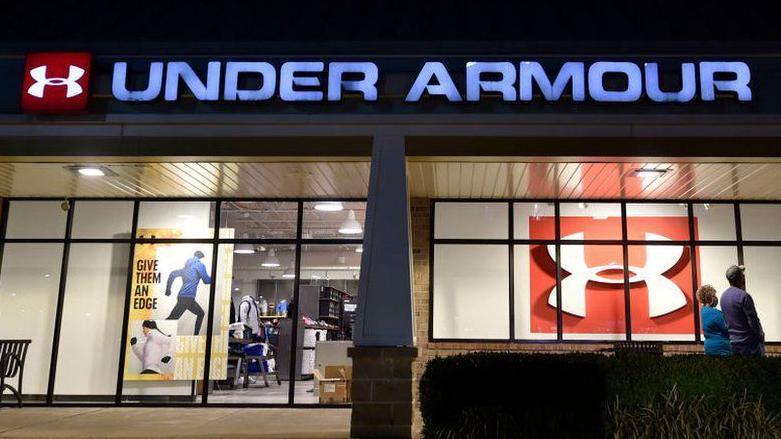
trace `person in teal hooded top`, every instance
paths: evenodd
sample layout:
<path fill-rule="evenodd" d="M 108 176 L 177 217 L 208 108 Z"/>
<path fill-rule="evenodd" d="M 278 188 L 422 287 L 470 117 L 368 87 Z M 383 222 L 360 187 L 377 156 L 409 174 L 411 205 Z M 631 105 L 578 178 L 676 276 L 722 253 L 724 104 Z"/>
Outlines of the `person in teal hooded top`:
<path fill-rule="evenodd" d="M 715 288 L 710 285 L 703 285 L 696 292 L 697 298 L 701 305 L 701 323 L 702 331 L 705 337 L 704 348 L 706 355 L 715 356 L 728 356 L 732 355 L 732 348 L 730 342 L 728 328 L 724 317 L 722 311 L 716 308 L 718 301 Z"/>

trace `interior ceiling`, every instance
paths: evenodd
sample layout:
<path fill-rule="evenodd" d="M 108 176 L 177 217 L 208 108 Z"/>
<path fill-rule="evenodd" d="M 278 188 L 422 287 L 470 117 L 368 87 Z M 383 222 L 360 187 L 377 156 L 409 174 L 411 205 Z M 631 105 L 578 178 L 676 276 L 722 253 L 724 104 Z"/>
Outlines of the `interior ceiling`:
<path fill-rule="evenodd" d="M 781 163 L 689 162 L 536 162 L 482 161 L 444 158 L 424 161 L 409 160 L 408 169 L 411 196 L 438 198 L 548 198 L 707 199 L 781 199 Z M 331 197 L 359 198 L 367 196 L 370 164 L 367 160 L 290 161 L 279 160 L 263 162 L 118 162 L 97 164 L 108 169 L 110 175 L 103 177 L 83 177 L 69 168 L 77 163 L 38 163 L 16 162 L 0 163 L 0 195 L 18 197 L 252 197 L 262 198 Z M 635 173 L 640 168 L 667 169 L 656 178 L 642 178 Z"/>

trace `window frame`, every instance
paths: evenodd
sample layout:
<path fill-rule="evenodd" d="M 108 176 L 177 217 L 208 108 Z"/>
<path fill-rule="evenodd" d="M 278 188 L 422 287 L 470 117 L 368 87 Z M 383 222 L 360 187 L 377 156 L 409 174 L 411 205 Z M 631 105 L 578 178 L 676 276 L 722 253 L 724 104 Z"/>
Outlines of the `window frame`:
<path fill-rule="evenodd" d="M 235 197 L 227 198 L 195 198 L 173 197 L 146 198 L 96 197 L 56 198 L 50 197 L 10 197 L 2 199 L 2 210 L 0 214 L 0 268 L 6 243 L 63 243 L 62 265 L 58 288 L 55 319 L 51 350 L 47 394 L 32 396 L 43 398 L 25 403 L 32 406 L 76 406 L 101 407 L 118 406 L 141 407 L 190 407 L 283 408 L 288 407 L 347 408 L 352 404 L 316 404 L 295 402 L 296 379 L 289 381 L 287 403 L 210 403 L 208 391 L 198 395 L 195 389 L 196 380 L 192 381 L 190 399 L 184 402 L 170 401 L 128 401 L 123 398 L 123 380 L 125 362 L 127 329 L 133 269 L 133 260 L 137 244 L 165 243 L 176 244 L 211 244 L 213 255 L 217 255 L 221 244 L 247 243 L 269 245 L 278 244 L 295 246 L 294 300 L 298 302 L 302 246 L 311 244 L 362 245 L 364 238 L 306 239 L 302 237 L 304 204 L 325 201 L 358 202 L 367 203 L 367 198 L 345 197 L 270 198 Z M 104 395 L 89 395 L 83 401 L 70 395 L 58 395 L 54 393 L 55 382 L 58 377 L 56 371 L 66 286 L 70 245 L 75 243 L 84 244 L 129 244 L 122 327 L 118 368 L 115 394 L 109 398 Z M 275 239 L 263 238 L 225 238 L 219 236 L 222 204 L 226 202 L 291 202 L 297 205 L 296 233 L 294 238 Z M 140 202 L 184 202 L 188 201 L 214 202 L 214 208 L 211 214 L 213 222 L 213 236 L 206 238 L 161 239 L 153 238 L 141 238 L 137 236 Z M 6 238 L 9 206 L 12 201 L 57 201 L 69 203 L 66 219 L 65 235 L 60 238 Z M 131 229 L 128 238 L 72 238 L 74 213 L 80 201 L 133 201 Z M 209 284 L 209 307 L 207 314 L 203 378 L 197 381 L 208 382 L 213 332 L 214 301 L 216 290 L 216 281 Z M 294 377 L 297 349 L 297 325 L 293 325 L 291 351 L 290 376 Z M 210 269 L 213 274 L 216 270 L 218 257 L 213 257 Z M 10 405 L 10 402 L 4 401 L 1 405 Z M 69 400 L 57 400 L 61 396 Z M 298 319 L 298 315 L 291 317 Z"/>
<path fill-rule="evenodd" d="M 557 336 L 548 340 L 515 338 L 514 245 L 554 245 L 556 250 L 556 290 L 560 295 L 562 278 L 561 257 L 561 244 L 603 245 L 617 245 L 622 247 L 624 284 L 624 301 L 626 325 L 626 340 L 632 341 L 631 306 L 628 264 L 628 250 L 630 245 L 683 245 L 688 249 L 691 259 L 692 281 L 693 341 L 674 340 L 658 341 L 663 344 L 676 345 L 695 345 L 703 343 L 700 330 L 699 305 L 694 294 L 699 284 L 697 248 L 709 246 L 734 247 L 739 265 L 744 263 L 743 246 L 758 246 L 781 247 L 781 241 L 744 241 L 742 237 L 740 205 L 757 204 L 781 204 L 779 200 L 692 200 L 658 199 L 637 200 L 633 199 L 530 199 L 514 198 L 492 199 L 454 198 L 431 198 L 430 202 L 428 342 L 439 342 L 476 343 L 573 344 L 600 344 L 617 342 L 610 339 L 564 339 L 560 296 L 556 306 Z M 436 338 L 433 333 L 435 299 L 434 282 L 434 256 L 436 244 L 488 244 L 506 246 L 510 251 L 510 290 L 508 299 L 510 308 L 510 327 L 508 338 L 494 339 Z M 464 203 L 468 202 L 508 203 L 509 220 L 508 239 L 473 239 L 435 238 L 436 216 L 436 205 L 440 203 Z M 576 241 L 561 239 L 561 203 L 610 203 L 621 204 L 621 239 Z M 657 241 L 628 240 L 627 204 L 685 204 L 689 230 L 688 240 Z M 514 235 L 514 203 L 550 203 L 554 204 L 555 226 L 555 239 L 516 239 Z M 734 240 L 707 240 L 695 239 L 694 206 L 700 204 L 732 205 L 736 232 Z M 765 343 L 769 345 L 781 345 L 781 341 Z"/>

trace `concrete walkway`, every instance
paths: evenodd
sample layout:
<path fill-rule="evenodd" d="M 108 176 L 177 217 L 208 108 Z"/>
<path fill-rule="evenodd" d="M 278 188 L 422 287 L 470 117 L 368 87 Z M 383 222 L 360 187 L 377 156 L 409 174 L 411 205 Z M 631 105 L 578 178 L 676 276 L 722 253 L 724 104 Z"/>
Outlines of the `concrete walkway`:
<path fill-rule="evenodd" d="M 23 409 L 0 408 L 0 438 L 124 438 L 230 438 L 349 438 L 350 409 L 253 409 L 219 408 L 48 408 L 28 407 Z"/>

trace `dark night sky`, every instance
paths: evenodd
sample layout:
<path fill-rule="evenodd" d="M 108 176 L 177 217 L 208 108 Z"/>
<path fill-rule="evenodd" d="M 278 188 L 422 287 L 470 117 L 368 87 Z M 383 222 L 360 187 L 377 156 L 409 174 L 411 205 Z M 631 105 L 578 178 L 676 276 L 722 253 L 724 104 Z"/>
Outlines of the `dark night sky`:
<path fill-rule="evenodd" d="M 502 2 L 489 0 L 350 2 L 322 0 L 317 2 L 247 1 L 178 2 L 172 1 L 46 1 L 38 0 L 16 1 L 5 0 L 0 20 L 0 49 L 23 52 L 27 47 L 117 45 L 129 48 L 159 44 L 218 42 L 271 45 L 288 42 L 292 45 L 383 46 L 403 50 L 421 46 L 427 51 L 456 46 L 462 41 L 481 42 L 477 45 L 483 48 L 516 42 L 533 48 L 551 44 L 565 50 L 569 46 L 589 44 L 634 47 L 663 47 L 674 42 L 698 42 L 715 47 L 734 45 L 759 51 L 777 51 L 781 41 L 781 25 L 771 1 L 754 7 L 749 2 L 632 0 L 609 2 L 572 1 Z"/>

